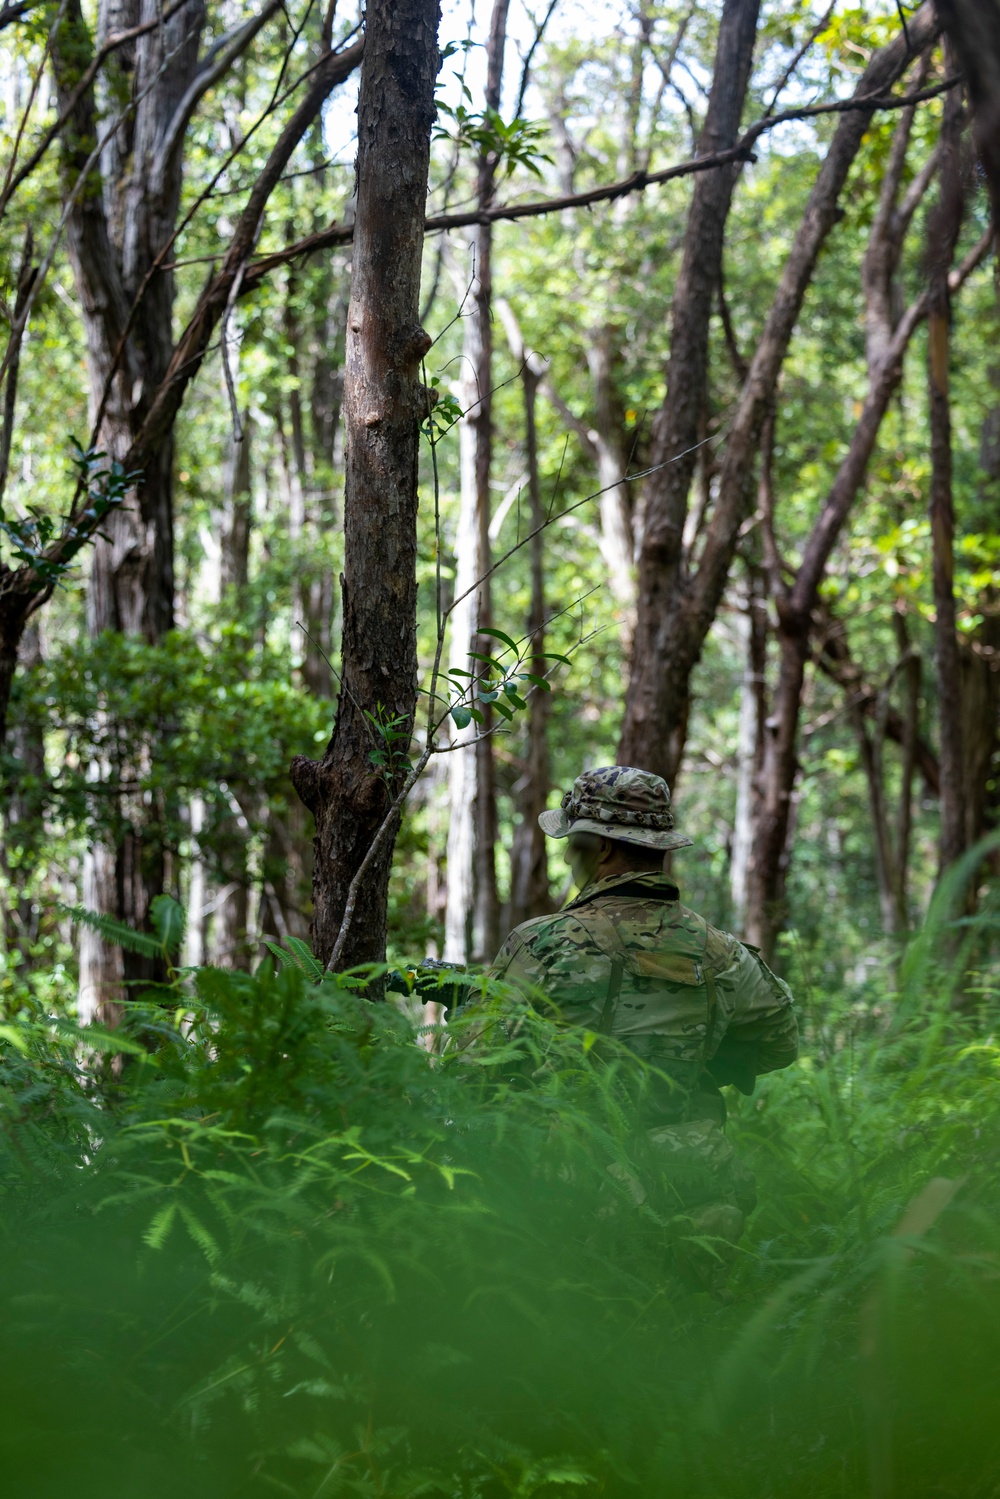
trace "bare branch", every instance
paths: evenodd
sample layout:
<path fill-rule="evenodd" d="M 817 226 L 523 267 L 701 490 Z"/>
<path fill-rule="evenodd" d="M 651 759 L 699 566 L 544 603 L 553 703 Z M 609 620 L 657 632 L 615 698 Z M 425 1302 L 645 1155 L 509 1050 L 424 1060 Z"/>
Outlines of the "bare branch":
<path fill-rule="evenodd" d="M 260 13 L 234 26 L 209 49 L 198 71 L 178 105 L 166 129 L 151 171 L 150 192 L 155 195 L 159 190 L 174 154 L 182 143 L 186 128 L 204 94 L 228 71 L 271 17 L 283 7 L 283 0 L 267 0 Z"/>
<path fill-rule="evenodd" d="M 810 32 L 804 42 L 795 54 L 773 89 L 767 112 L 769 116 L 773 111 L 779 97 L 784 91 L 801 62 L 819 36 L 827 29 L 836 7 L 836 0 L 832 0 L 826 11 Z"/>
<path fill-rule="evenodd" d="M 113 34 L 94 55 L 68 97 L 56 120 L 45 130 L 31 155 L 0 193 L 0 216 L 1 218 L 13 194 L 39 164 L 49 147 L 61 132 L 90 88 L 102 65 L 114 51 L 161 25 L 173 16 L 186 4 L 188 0 L 173 0 L 162 12 L 148 21 L 122 32 Z"/>
<path fill-rule="evenodd" d="M 550 0 L 545 13 L 540 22 L 535 22 L 535 35 L 523 59 L 521 76 L 515 111 L 515 117 L 520 117 L 524 106 L 525 95 L 530 79 L 531 68 L 535 53 L 543 38 L 549 22 L 559 0 Z"/>
<path fill-rule="evenodd" d="M 21 0 L 21 3 L 7 4 L 0 9 L 0 31 L 19 20 L 33 8 L 37 0 Z"/>
<path fill-rule="evenodd" d="M 291 156 L 332 90 L 352 73 L 360 63 L 364 48 L 363 38 L 344 51 L 328 54 L 315 69 L 309 89 L 283 130 L 268 159 L 241 214 L 220 272 L 207 284 L 191 319 L 178 341 L 165 376 L 150 405 L 150 409 L 126 459 L 126 468 L 142 467 L 149 452 L 173 421 L 187 387 L 203 357 L 213 330 L 223 314 L 232 287 L 250 255 L 267 203 Z"/>
<path fill-rule="evenodd" d="M 18 279 L 9 360 L 4 397 L 2 430 L 0 428 L 0 519 L 2 515 L 3 499 L 8 476 L 14 426 L 21 343 L 23 338 L 24 326 L 23 313 L 38 269 L 32 266 L 33 250 L 33 235 L 30 224 L 26 231 Z"/>
<path fill-rule="evenodd" d="M 755 161 L 752 147 L 761 135 L 784 123 L 836 113 L 868 112 L 909 107 L 939 96 L 961 80 L 954 75 L 933 86 L 899 97 L 872 95 L 785 111 L 778 115 L 766 117 L 751 125 L 737 144 L 729 150 L 694 158 L 653 173 L 638 171 L 627 178 L 578 193 L 547 199 L 441 215 L 426 219 L 424 231 L 429 233 L 533 217 L 614 200 L 649 187 L 740 161 Z M 255 261 L 248 269 L 243 291 L 253 290 L 263 277 L 297 257 L 352 242 L 353 224 L 332 224 L 327 228 Z"/>
<path fill-rule="evenodd" d="M 56 16 L 49 30 L 41 59 L 32 81 L 29 96 L 17 127 L 4 180 L 5 192 L 15 169 L 24 131 L 29 120 L 43 75 L 47 66 L 55 34 L 62 21 L 66 6 L 66 0 L 61 0 Z"/>

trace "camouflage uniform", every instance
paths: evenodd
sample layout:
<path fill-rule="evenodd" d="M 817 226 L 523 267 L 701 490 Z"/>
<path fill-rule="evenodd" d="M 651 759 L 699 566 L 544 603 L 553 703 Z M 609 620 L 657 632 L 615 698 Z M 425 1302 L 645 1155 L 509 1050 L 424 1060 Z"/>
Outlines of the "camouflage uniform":
<path fill-rule="evenodd" d="M 512 932 L 492 965 L 491 974 L 529 1000 L 542 994 L 566 1022 L 618 1040 L 651 1064 L 651 1089 L 642 1106 L 647 1138 L 663 1168 L 662 1177 L 692 1231 L 735 1241 L 754 1200 L 752 1177 L 740 1164 L 722 1132 L 726 1108 L 718 1084 L 730 1082 L 750 1093 L 757 1074 L 788 1066 L 797 1055 L 797 1031 L 790 990 L 772 974 L 757 953 L 680 904 L 678 890 L 664 873 L 633 872 L 593 882 L 560 912 L 526 922 Z M 542 814 L 540 823 L 554 837 L 585 831 L 666 851 L 692 842 L 673 830 L 669 791 L 663 779 L 631 768 L 613 767 L 581 775 L 559 809 Z"/>

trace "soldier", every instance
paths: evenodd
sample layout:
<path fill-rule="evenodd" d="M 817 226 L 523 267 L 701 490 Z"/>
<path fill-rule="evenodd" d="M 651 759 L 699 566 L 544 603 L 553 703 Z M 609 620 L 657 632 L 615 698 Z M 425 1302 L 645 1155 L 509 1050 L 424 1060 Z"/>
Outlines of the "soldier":
<path fill-rule="evenodd" d="M 567 857 L 579 894 L 558 913 L 525 922 L 509 935 L 489 972 L 529 1001 L 541 993 L 564 1020 L 620 1042 L 650 1064 L 651 1088 L 642 1105 L 646 1137 L 662 1166 L 659 1209 L 672 1216 L 673 1256 L 687 1278 L 717 1289 L 755 1199 L 752 1175 L 740 1164 L 722 1130 L 727 1112 L 719 1084 L 731 1083 L 749 1095 L 758 1074 L 789 1066 L 797 1056 L 797 1030 L 790 992 L 755 951 L 680 904 L 678 889 L 662 871 L 664 852 L 692 845 L 692 839 L 675 832 L 668 785 L 659 776 L 626 766 L 584 772 L 563 799 L 561 809 L 542 812 L 539 822 L 549 836 L 568 839 Z M 692 1235 L 716 1244 L 714 1254 L 691 1244 Z"/>

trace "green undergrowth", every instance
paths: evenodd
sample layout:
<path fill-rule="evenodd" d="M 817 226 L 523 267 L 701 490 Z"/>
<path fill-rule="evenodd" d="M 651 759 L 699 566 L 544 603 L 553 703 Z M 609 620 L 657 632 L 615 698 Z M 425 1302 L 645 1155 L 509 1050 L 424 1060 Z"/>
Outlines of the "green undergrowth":
<path fill-rule="evenodd" d="M 10 1499 L 79 1496 L 444 1496 L 467 1499 L 560 1494 L 726 1496 L 985 1496 L 1000 1493 L 1000 1184 L 1000 1053 L 986 981 L 960 1015 L 952 1001 L 969 956 L 934 922 L 906 955 L 884 1015 L 857 1023 L 822 996 L 808 995 L 805 1056 L 734 1107 L 730 1136 L 757 1173 L 760 1199 L 725 1296 L 690 1291 L 672 1275 L 662 1220 L 630 1188 L 643 1171 L 631 1105 L 642 1071 L 626 1058 L 595 1064 L 586 1038 L 526 1012 L 519 1025 L 431 1059 L 400 1009 L 361 997 L 357 977 L 314 979 L 292 963 L 247 974 L 200 969 L 135 1002 L 113 1038 L 24 1009 L 0 1027 L 0 1465 Z M 987 915 L 965 934 L 982 943 Z"/>

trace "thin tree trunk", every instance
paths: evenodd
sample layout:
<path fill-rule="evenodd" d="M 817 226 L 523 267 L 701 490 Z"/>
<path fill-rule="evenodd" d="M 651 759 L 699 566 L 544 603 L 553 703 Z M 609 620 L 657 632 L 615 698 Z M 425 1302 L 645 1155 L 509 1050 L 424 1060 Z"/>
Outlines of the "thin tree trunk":
<path fill-rule="evenodd" d="M 521 820 L 514 833 L 511 857 L 510 927 L 522 922 L 552 910 L 545 836 L 538 822 L 539 813 L 545 811 L 550 783 L 548 743 L 549 693 L 536 687 L 530 699 L 527 729 L 528 740 L 527 769 L 517 788 Z M 528 627 L 532 645 L 531 672 L 538 677 L 545 677 L 544 509 L 539 480 L 535 414 L 537 387 L 545 366 L 534 354 L 526 353 L 521 363 L 525 408 L 525 425 L 532 536 L 530 545 L 531 599 Z"/>
<path fill-rule="evenodd" d="M 1000 802 L 997 758 L 1000 747 L 1000 605 L 995 590 L 989 588 L 978 602 L 984 620 L 963 642 L 962 701 L 966 828 L 967 844 L 971 845 L 996 826 Z M 994 854 L 993 863 L 995 869 L 998 861 Z"/>
<path fill-rule="evenodd" d="M 747 564 L 746 608 L 740 615 L 744 647 L 744 669 L 741 683 L 737 751 L 737 790 L 730 872 L 730 890 L 735 931 L 743 931 L 746 922 L 749 861 L 760 796 L 759 780 L 763 757 L 764 724 L 766 716 L 766 671 L 768 624 L 764 574 L 758 565 Z"/>
<path fill-rule="evenodd" d="M 224 597 L 233 590 L 239 598 L 249 579 L 249 554 L 252 525 L 252 475 L 251 464 L 253 437 L 253 423 L 249 411 L 244 411 L 241 417 L 242 437 L 240 441 L 231 440 L 225 469 L 220 551 L 220 595 Z"/>
<path fill-rule="evenodd" d="M 1000 237 L 1000 0 L 936 0 L 937 9 L 962 69 L 973 103 L 975 143 L 992 202 L 994 232 Z"/>
<path fill-rule="evenodd" d="M 901 919 L 896 900 L 898 887 L 895 852 L 892 846 L 884 774 L 884 761 L 881 752 L 881 726 L 877 717 L 874 731 L 870 734 L 863 712 L 853 702 L 850 706 L 850 714 L 866 779 L 882 926 L 886 936 L 897 936 L 905 927 L 905 917 Z"/>
<path fill-rule="evenodd" d="M 476 440 L 475 473 L 477 504 L 479 589 L 479 626 L 493 623 L 490 526 L 491 511 L 493 339 L 492 320 L 492 226 L 484 223 L 475 231 L 476 279 L 474 290 L 474 321 L 477 327 L 478 357 L 475 365 L 478 397 L 474 420 Z M 484 731 L 476 741 L 475 863 L 475 891 L 472 927 L 472 956 L 477 962 L 491 959 L 500 945 L 500 908 L 496 872 L 496 847 L 498 836 L 496 777 L 491 729 L 493 718 L 491 707 L 484 703 Z M 494 0 L 487 46 L 486 109 L 498 110 L 500 103 L 509 0 Z M 477 196 L 480 207 L 487 208 L 493 200 L 496 161 L 485 153 L 479 159 Z M 488 637 L 480 637 L 477 650 L 489 655 L 493 644 Z"/>
<path fill-rule="evenodd" d="M 474 723 L 464 730 L 453 730 L 453 747 L 447 757 L 449 813 L 447 843 L 446 894 L 444 959 L 464 965 L 472 953 L 472 920 L 475 892 L 475 840 L 476 754 L 474 740 L 479 727 Z M 479 540 L 475 475 L 475 432 L 463 421 L 459 428 L 460 470 L 460 500 L 456 531 L 454 597 L 458 600 L 451 613 L 451 636 L 448 669 L 471 670 L 470 655 L 476 639 L 478 599 L 475 587 L 478 570 Z"/>
<path fill-rule="evenodd" d="M 372 725 L 373 717 L 407 735 L 412 732 L 417 692 L 416 627 L 416 528 L 419 425 L 428 403 L 417 374 L 431 341 L 418 322 L 420 273 L 435 81 L 439 65 L 437 0 L 370 0 L 358 109 L 357 207 L 348 326 L 344 410 L 347 440 L 343 606 L 342 682 L 332 738 L 321 763 L 299 757 L 292 762 L 292 783 L 316 820 L 312 946 L 323 963 L 331 959 L 345 913 L 348 889 L 406 776 L 396 743 L 388 743 Z M 385 954 L 387 890 L 398 815 L 361 888 L 341 950 L 340 967 L 382 959 Z M 372 762 L 373 750 L 386 758 L 382 769 Z"/>
<path fill-rule="evenodd" d="M 627 482 L 627 456 L 623 448 L 621 414 L 615 401 L 612 329 L 606 325 L 596 331 L 586 347 L 594 404 L 594 430 L 592 434 L 598 476 L 601 553 L 607 570 L 609 587 L 618 609 L 623 653 L 627 661 L 630 657 L 635 628 L 636 590 L 632 515 Z"/>
<path fill-rule="evenodd" d="M 468 670 L 470 651 L 490 654 L 494 642 L 477 634 L 479 627 L 492 624 L 491 542 L 490 537 L 491 506 L 493 337 L 492 326 L 492 227 L 485 223 L 471 235 L 472 287 L 458 287 L 460 301 L 471 297 L 471 314 L 464 319 L 461 396 L 464 414 L 460 432 L 461 509 L 457 540 L 458 568 L 464 579 L 471 534 L 475 536 L 474 574 L 463 587 L 481 579 L 474 601 L 452 614 L 452 665 Z M 451 961 L 488 961 L 499 947 L 500 906 L 496 878 L 497 808 L 491 708 L 484 703 L 482 728 L 465 734 L 470 746 L 453 751 L 449 782 L 451 813 L 449 832 L 446 955 Z M 499 109 L 509 0 L 494 0 L 487 46 L 486 108 Z M 496 161 L 485 152 L 478 160 L 477 201 L 481 208 L 489 208 L 494 192 Z M 465 591 L 456 577 L 456 596 Z"/>
<path fill-rule="evenodd" d="M 696 448 L 707 392 L 709 329 L 721 269 L 725 228 L 738 168 L 732 166 L 696 179 L 686 226 L 683 257 L 673 298 L 671 340 L 664 402 L 654 424 L 649 465 L 655 470 L 647 482 L 639 559 L 638 606 L 632 668 L 618 757 L 620 762 L 657 771 L 672 782 L 680 762 L 687 715 L 682 701 L 673 701 L 669 717 L 664 711 L 663 675 L 668 643 L 662 633 L 684 576 L 683 536 L 688 497 L 697 457 Z M 730 149 L 736 143 L 751 68 L 760 0 L 725 0 L 721 16 L 712 87 L 698 151 L 702 154 Z"/>
<path fill-rule="evenodd" d="M 29 787 L 43 788 L 46 778 L 44 734 L 40 723 L 28 719 L 14 724 L 7 748 L 13 762 L 11 783 L 4 799 L 0 843 L 0 867 L 8 886 L 8 894 L 2 917 L 2 926 L 6 950 L 19 952 L 22 963 L 31 966 L 33 944 L 38 935 L 40 903 L 31 896 L 29 887 L 45 832 L 38 795 L 32 796 Z M 37 619 L 26 626 L 20 649 L 20 667 L 25 676 L 37 671 L 44 665 Z"/>
<path fill-rule="evenodd" d="M 170 18 L 115 55 L 107 70 L 107 87 L 132 90 L 137 101 L 133 114 L 106 143 L 100 158 L 100 186 L 78 198 L 69 215 L 66 234 L 86 331 L 92 419 L 106 396 L 99 440 L 112 459 L 124 460 L 141 426 L 150 399 L 164 377 L 173 350 L 174 274 L 166 269 L 145 284 L 146 273 L 173 231 L 179 205 L 183 168 L 182 139 L 168 143 L 172 122 L 198 71 L 200 37 L 206 18 L 205 0 L 186 0 Z M 131 502 L 109 514 L 92 549 L 87 606 L 89 632 L 120 631 L 156 643 L 174 625 L 172 436 L 169 430 L 149 454 Z M 161 833 L 149 824 L 148 810 L 139 800 L 121 798 L 122 835 L 116 846 L 95 840 L 85 864 L 84 904 L 143 928 L 152 898 L 163 889 L 166 863 Z M 80 944 L 80 1015 L 113 1022 L 120 1010 L 119 970 L 131 980 L 158 977 L 159 966 L 133 954 L 112 953 L 97 933 L 89 932 Z M 60 104 L 65 104 L 93 50 L 79 0 L 68 0 L 52 51 Z M 62 139 L 63 170 L 67 183 L 75 179 L 96 143 L 99 100 L 88 90 L 78 102 Z M 98 37 L 155 17 L 155 0 L 102 0 L 98 18 Z M 143 746 L 133 773 L 145 774 L 149 749 Z M 127 309 L 143 287 L 129 333 Z"/>
<path fill-rule="evenodd" d="M 872 357 L 867 394 L 847 452 L 803 550 L 802 560 L 791 587 L 781 585 L 777 600 L 780 663 L 778 685 L 768 723 L 762 778 L 762 803 L 751 856 L 747 924 L 748 938 L 769 955 L 784 919 L 784 890 L 789 853 L 789 819 L 797 768 L 798 724 L 813 622 L 828 561 L 863 482 L 884 416 L 902 377 L 903 358 L 913 333 L 928 310 L 925 296 L 912 304 L 893 327 L 874 338 L 870 327 L 868 345 Z M 895 197 L 901 187 L 906 151 L 896 151 L 871 232 L 872 242 L 879 243 L 891 236 L 886 255 L 866 255 L 866 311 L 870 322 L 877 322 L 893 301 L 883 285 L 880 296 L 873 296 L 874 266 L 885 280 L 892 281 L 906 226 L 919 197 L 895 211 Z M 897 128 L 908 141 L 910 123 L 904 118 Z"/>
<path fill-rule="evenodd" d="M 213 836 L 214 863 L 220 886 L 211 904 L 210 950 L 212 964 L 222 968 L 244 968 L 249 966 L 248 924 L 250 881 L 248 866 L 249 825 L 234 796 L 231 800 L 231 817 Z M 255 427 L 248 410 L 241 415 L 241 441 L 232 434 L 225 468 L 220 567 L 220 600 L 239 609 L 249 583 L 249 559 L 253 520 L 253 450 Z"/>
<path fill-rule="evenodd" d="M 912 833 L 913 781 L 918 759 L 920 702 L 922 683 L 922 662 L 910 641 L 904 605 L 898 600 L 894 612 L 894 621 L 900 658 L 903 663 L 903 676 L 905 692 L 905 708 L 902 718 L 902 762 L 896 830 L 897 865 L 896 870 L 897 887 L 895 897 L 902 930 L 909 928 L 909 867 Z"/>
<path fill-rule="evenodd" d="M 954 521 L 949 384 L 951 306 L 949 272 L 961 224 L 963 204 L 959 139 L 961 102 L 957 88 L 946 97 L 943 126 L 939 197 L 928 222 L 928 388 L 931 450 L 930 519 L 933 565 L 933 593 L 935 609 L 935 658 L 939 715 L 941 786 L 939 854 L 941 873 L 960 857 L 966 846 L 965 779 L 962 710 L 962 660 L 957 631 L 954 589 Z"/>
<path fill-rule="evenodd" d="M 189 806 L 189 825 L 194 849 L 189 865 L 189 876 L 184 961 L 188 966 L 197 967 L 205 963 L 207 914 L 209 886 L 208 873 L 200 842 L 205 820 L 205 805 L 203 796 L 197 795 L 191 798 Z"/>
<path fill-rule="evenodd" d="M 682 569 L 683 516 L 687 491 L 675 474 L 670 493 L 681 496 L 677 508 L 653 507 L 646 524 L 639 567 L 639 621 L 619 761 L 640 763 L 670 778 L 677 772 L 688 708 L 689 682 L 721 600 L 747 508 L 762 424 L 773 403 L 777 383 L 793 331 L 822 247 L 837 219 L 840 194 L 871 120 L 871 112 L 863 108 L 843 113 L 811 193 L 733 415 L 718 480 L 718 490 L 696 573 L 685 576 Z M 938 32 L 933 6 L 926 4 L 907 20 L 909 42 L 901 35 L 874 54 L 854 93 L 857 98 L 881 96 L 905 72 L 915 54 L 929 46 Z M 687 416 L 686 428 L 696 441 L 697 427 Z"/>

